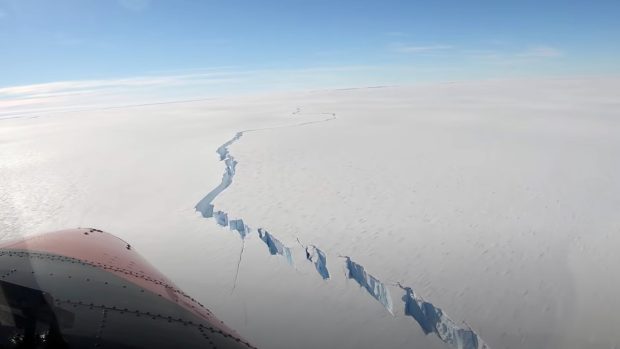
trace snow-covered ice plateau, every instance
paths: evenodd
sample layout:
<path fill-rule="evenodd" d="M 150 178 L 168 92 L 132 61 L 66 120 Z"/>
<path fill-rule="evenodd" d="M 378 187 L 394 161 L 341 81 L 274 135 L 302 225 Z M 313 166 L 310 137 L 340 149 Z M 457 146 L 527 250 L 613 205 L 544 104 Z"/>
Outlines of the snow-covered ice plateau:
<path fill-rule="evenodd" d="M 0 119 L 0 237 L 5 238 L 79 226 L 94 226 L 124 238 L 181 287 L 259 348 L 620 348 L 619 254 L 615 250 L 620 244 L 620 110 L 620 79 L 584 78 L 467 82 L 412 86 L 302 92 L 107 109 L 41 113 L 37 116 Z"/>

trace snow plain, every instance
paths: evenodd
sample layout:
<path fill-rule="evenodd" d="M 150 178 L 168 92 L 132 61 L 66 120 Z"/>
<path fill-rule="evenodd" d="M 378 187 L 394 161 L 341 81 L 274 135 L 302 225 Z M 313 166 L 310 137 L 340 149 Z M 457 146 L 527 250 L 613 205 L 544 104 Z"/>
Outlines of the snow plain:
<path fill-rule="evenodd" d="M 619 254 L 620 238 L 620 111 L 620 79 L 572 79 L 496 81 L 320 91 L 196 101 L 186 103 L 52 113 L 0 120 L 0 233 L 4 238 L 80 226 L 96 227 L 114 233 L 127 241 L 185 290 L 259 348 L 450 348 L 449 339 L 426 331 L 404 308 L 422 300 L 440 308 L 457 327 L 473 329 L 490 348 L 620 348 Z M 212 200 L 216 210 L 226 213 L 227 223 L 240 218 L 252 231 L 242 240 L 243 235 L 194 210 L 195 205 L 221 183 L 227 164 L 216 150 L 243 130 L 251 130 L 226 147 L 236 162 L 233 182 Z M 356 278 L 345 255 L 382 283 L 367 287 Z M 257 228 L 262 228 L 290 251 L 292 264 L 269 245 Z M 323 253 L 330 278 L 323 275 L 316 247 Z M 389 293 L 392 313 L 386 309 L 385 289 Z M 416 300 L 398 284 L 415 291 Z"/>

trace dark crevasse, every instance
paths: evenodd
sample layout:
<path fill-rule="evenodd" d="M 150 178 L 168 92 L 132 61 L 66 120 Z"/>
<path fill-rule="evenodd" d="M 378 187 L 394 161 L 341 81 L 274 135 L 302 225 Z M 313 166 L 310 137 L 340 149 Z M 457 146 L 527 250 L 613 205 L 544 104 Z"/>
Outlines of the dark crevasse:
<path fill-rule="evenodd" d="M 228 216 L 228 214 L 222 211 L 217 211 L 213 213 L 213 217 L 219 225 L 225 227 L 229 225 Z"/>
<path fill-rule="evenodd" d="M 227 188 L 232 184 L 236 171 L 237 162 L 230 153 L 229 148 L 232 144 L 239 140 L 246 132 L 253 132 L 271 129 L 301 126 L 330 121 L 336 118 L 335 113 L 320 113 L 320 115 L 330 115 L 327 119 L 308 121 L 302 123 L 258 129 L 250 129 L 236 133 L 235 136 L 217 148 L 216 152 L 219 156 L 219 160 L 224 162 L 225 166 L 225 170 L 221 182 L 195 205 L 195 210 L 201 213 L 204 218 L 214 218 L 217 224 L 223 227 L 229 227 L 230 230 L 238 232 L 241 238 L 244 239 L 253 231 L 250 227 L 244 223 L 243 219 L 239 218 L 235 219 L 229 219 L 228 213 L 220 210 L 216 211 L 213 204 L 213 200 Z M 267 245 L 271 255 L 280 255 L 284 257 L 291 266 L 293 263 L 291 249 L 283 244 L 279 239 L 275 237 L 265 229 L 259 228 L 258 231 L 260 239 Z M 329 277 L 326 264 L 326 255 L 317 248 L 317 270 L 322 278 Z M 300 113 L 302 109 L 298 108 L 291 114 L 294 116 Z"/>
<path fill-rule="evenodd" d="M 314 264 L 317 271 L 321 277 L 325 280 L 329 279 L 330 275 L 327 266 L 327 261 L 326 254 L 321 250 L 317 247 L 313 245 L 305 247 L 306 259 Z"/>
<path fill-rule="evenodd" d="M 276 238 L 267 231 L 259 227 L 258 232 L 260 238 L 267 246 L 271 255 L 280 255 L 285 257 L 289 265 L 293 265 L 291 249 L 287 247 Z"/>
<path fill-rule="evenodd" d="M 413 317 L 425 334 L 434 334 L 445 343 L 456 349 L 490 349 L 482 340 L 469 326 L 463 327 L 458 325 L 439 308 L 417 296 L 412 289 L 398 284 L 405 293 L 402 298 L 404 305 L 404 312 L 406 316 Z M 241 138 L 244 133 L 277 128 L 301 126 L 334 120 L 336 118 L 334 113 L 320 113 L 332 116 L 327 119 L 271 128 L 248 130 L 239 132 L 231 139 L 219 147 L 216 151 L 225 165 L 225 170 L 220 183 L 195 205 L 195 209 L 205 218 L 214 218 L 217 224 L 237 232 L 243 241 L 254 231 L 241 218 L 229 219 L 228 213 L 214 209 L 213 200 L 232 184 L 236 171 L 237 162 L 230 153 L 228 147 Z M 384 283 L 374 276 L 368 273 L 363 266 L 355 262 L 350 257 L 344 256 L 348 278 L 352 279 L 393 315 L 393 302 L 389 290 Z M 283 256 L 289 265 L 293 266 L 293 257 L 292 250 L 264 228 L 257 228 L 258 236 L 267 245 L 269 254 Z M 331 277 L 327 267 L 327 255 L 321 249 L 314 245 L 302 246 L 305 250 L 305 257 L 307 261 L 311 262 L 322 279 L 327 280 Z M 241 250 L 234 282 L 236 287 L 239 268 L 243 252 L 244 243 Z M 299 116 L 300 112 L 299 107 L 292 116 Z"/>
<path fill-rule="evenodd" d="M 413 317 L 421 327 L 425 334 L 433 333 L 440 339 L 447 344 L 456 349 L 490 349 L 482 339 L 468 326 L 464 328 L 460 326 L 445 314 L 441 308 L 436 307 L 415 294 L 412 288 L 400 285 L 398 286 L 406 292 L 402 298 L 405 303 L 405 315 Z"/>
<path fill-rule="evenodd" d="M 383 283 L 373 276 L 366 272 L 364 267 L 352 261 L 350 257 L 345 256 L 347 273 L 349 279 L 353 279 L 371 295 L 375 299 L 379 302 L 393 315 L 393 305 L 389 290 L 387 288 Z"/>
<path fill-rule="evenodd" d="M 226 166 L 222 179 L 219 185 L 208 193 L 205 197 L 196 204 L 195 209 L 202 214 L 203 217 L 210 218 L 214 216 L 214 207 L 212 203 L 214 199 L 232 184 L 233 176 L 234 178 L 237 163 L 230 154 L 228 148 L 229 146 L 242 137 L 243 132 L 238 132 L 233 138 L 225 143 L 217 149 L 217 153 L 220 155 L 220 161 L 224 161 Z M 219 224 L 224 226 L 227 224 Z"/>
<path fill-rule="evenodd" d="M 230 220 L 229 223 L 230 230 L 237 231 L 240 235 L 243 240 L 250 232 L 250 227 L 246 225 L 242 219 L 236 219 L 234 220 Z"/>

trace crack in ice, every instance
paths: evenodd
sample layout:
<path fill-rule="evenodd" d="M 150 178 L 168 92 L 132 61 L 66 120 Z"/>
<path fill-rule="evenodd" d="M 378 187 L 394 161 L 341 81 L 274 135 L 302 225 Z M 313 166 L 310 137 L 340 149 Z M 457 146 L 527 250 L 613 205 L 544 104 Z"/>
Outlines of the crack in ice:
<path fill-rule="evenodd" d="M 305 251 L 306 259 L 314 264 L 317 271 L 321 277 L 325 280 L 329 279 L 330 275 L 327 266 L 327 261 L 326 254 L 320 249 L 314 245 L 309 245 L 307 246 L 301 243 L 298 237 L 297 240 L 300 245 Z"/>
<path fill-rule="evenodd" d="M 413 317 L 418 323 L 425 334 L 433 333 L 441 340 L 445 343 L 456 349 L 489 349 L 488 345 L 468 326 L 465 328 L 461 327 L 444 313 L 442 309 L 434 306 L 432 303 L 427 302 L 421 297 L 415 294 L 412 288 L 402 286 L 399 282 L 398 286 L 406 292 L 402 299 L 405 303 L 405 315 Z"/>
<path fill-rule="evenodd" d="M 239 273 L 242 260 L 243 253 L 245 248 L 245 239 L 242 239 L 242 245 L 236 269 L 235 276 L 233 283 L 233 287 L 231 291 L 231 293 L 233 293 L 235 289 L 237 284 L 238 278 Z"/>
<path fill-rule="evenodd" d="M 405 287 L 398 283 L 398 287 L 405 291 L 403 298 L 405 315 L 413 317 L 426 335 L 433 333 L 445 343 L 456 349 L 490 349 L 486 343 L 468 326 L 464 328 L 459 326 L 440 309 L 416 295 L 411 287 Z M 232 291 L 233 293 L 238 281 L 239 271 L 245 246 L 245 239 L 253 230 L 244 223 L 243 219 L 229 219 L 228 214 L 220 210 L 214 211 L 213 200 L 227 188 L 231 185 L 236 172 L 237 162 L 230 153 L 229 146 L 240 139 L 247 132 L 252 132 L 282 128 L 295 127 L 336 120 L 336 113 L 319 113 L 323 115 L 330 115 L 328 119 L 310 121 L 296 124 L 245 130 L 239 132 L 232 138 L 220 146 L 216 151 L 225 165 L 225 170 L 220 183 L 196 204 L 195 209 L 205 218 L 214 218 L 217 224 L 237 232 L 243 241 L 237 265 Z M 347 277 L 356 281 L 370 295 L 381 304 L 393 315 L 393 302 L 388 288 L 376 277 L 367 273 L 363 266 L 353 261 L 347 256 L 343 256 L 346 260 Z M 270 254 L 283 256 L 289 265 L 293 265 L 292 250 L 266 230 L 258 227 L 257 231 L 260 238 L 267 246 Z M 325 253 L 315 245 L 305 246 L 299 242 L 305 250 L 306 260 L 314 264 L 315 268 L 321 277 L 326 281 L 330 276 L 327 266 L 327 258 Z M 298 107 L 292 116 L 298 116 L 302 112 Z"/>
<path fill-rule="evenodd" d="M 329 279 L 330 275 L 327 266 L 327 262 L 325 253 L 317 247 L 313 245 L 311 245 L 305 248 L 306 254 L 306 258 L 314 264 L 317 271 L 321 276 L 325 280 Z"/>
<path fill-rule="evenodd" d="M 364 267 L 352 261 L 350 257 L 346 256 L 343 256 L 346 260 L 347 275 L 349 279 L 353 279 L 371 295 L 376 300 L 380 303 L 393 315 L 393 303 L 389 292 L 386 286 L 374 276 L 366 272 Z"/>
<path fill-rule="evenodd" d="M 269 251 L 271 255 L 280 255 L 285 257 L 289 265 L 293 265 L 291 249 L 287 247 L 280 241 L 267 231 L 259 227 L 258 231 L 260 239 L 268 246 Z"/>

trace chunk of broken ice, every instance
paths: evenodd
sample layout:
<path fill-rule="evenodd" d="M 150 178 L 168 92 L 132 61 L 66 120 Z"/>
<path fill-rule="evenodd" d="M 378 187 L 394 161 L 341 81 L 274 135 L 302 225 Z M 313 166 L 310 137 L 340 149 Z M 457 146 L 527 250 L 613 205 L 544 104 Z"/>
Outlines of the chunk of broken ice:
<path fill-rule="evenodd" d="M 285 246 L 277 239 L 267 231 L 259 227 L 258 231 L 260 239 L 268 246 L 271 255 L 280 255 L 284 256 L 287 260 L 287 262 L 291 265 L 293 264 L 292 259 L 291 249 Z"/>
<path fill-rule="evenodd" d="M 345 256 L 347 269 L 349 278 L 354 280 L 361 286 L 374 298 L 378 301 L 393 315 L 393 306 L 391 297 L 389 291 L 383 283 L 376 278 L 365 271 L 364 267 L 354 262 L 348 257 Z"/>

